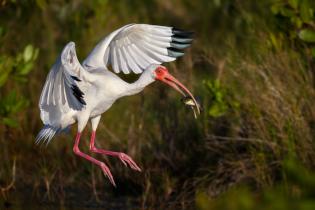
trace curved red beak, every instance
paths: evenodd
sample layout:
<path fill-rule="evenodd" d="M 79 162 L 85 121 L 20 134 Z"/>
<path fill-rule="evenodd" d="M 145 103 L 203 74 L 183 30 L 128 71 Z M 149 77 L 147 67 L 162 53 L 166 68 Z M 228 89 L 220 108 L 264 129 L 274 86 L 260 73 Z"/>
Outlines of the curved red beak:
<path fill-rule="evenodd" d="M 197 110 L 197 113 L 200 114 L 200 109 L 199 105 L 190 91 L 180 82 L 173 76 L 169 73 L 168 72 L 166 68 L 164 67 L 165 68 L 158 69 L 156 70 L 161 71 L 161 69 L 163 73 L 159 74 L 160 72 L 157 75 L 156 79 L 161 81 L 167 84 L 172 87 L 179 92 L 185 97 L 189 96 L 193 101 Z"/>

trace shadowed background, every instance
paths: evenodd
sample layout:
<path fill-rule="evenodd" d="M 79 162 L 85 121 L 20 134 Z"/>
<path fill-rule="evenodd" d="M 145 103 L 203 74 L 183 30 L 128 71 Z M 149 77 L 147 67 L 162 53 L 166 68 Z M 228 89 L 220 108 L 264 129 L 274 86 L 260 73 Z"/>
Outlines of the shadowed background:
<path fill-rule="evenodd" d="M 312 209 L 315 204 L 314 152 L 315 112 L 314 66 L 315 50 L 315 3 L 311 0 L 268 0 L 259 2 L 247 0 L 243 1 L 232 0 L 196 1 L 187 0 L 99 1 L 34 0 L 30 1 L 0 0 L 0 185 L 1 189 L 0 208 L 21 209 L 26 206 L 38 206 L 49 209 L 93 208 L 126 209 L 246 209 Z M 168 87 L 157 82 L 147 88 L 140 94 L 119 99 L 103 116 L 97 132 L 96 143 L 100 148 L 122 151 L 130 155 L 142 169 L 142 174 L 125 167 L 117 158 L 94 155 L 109 164 L 118 187 L 113 188 L 100 169 L 73 154 L 72 150 L 76 128 L 75 124 L 69 133 L 56 136 L 48 146 L 35 146 L 34 140 L 42 125 L 37 104 L 47 73 L 64 46 L 70 41 L 75 41 L 79 61 L 83 60 L 100 39 L 112 31 L 128 23 L 145 23 L 172 26 L 195 32 L 193 44 L 183 57 L 172 63 L 165 64 L 173 74 L 189 88 L 200 101 L 204 111 L 196 121 L 191 110 L 180 101 L 181 96 Z M 82 151 L 88 152 L 88 143 L 91 130 L 89 125 L 83 133 L 81 147 Z M 137 75 L 119 75 L 124 79 L 131 82 L 137 79 Z"/>

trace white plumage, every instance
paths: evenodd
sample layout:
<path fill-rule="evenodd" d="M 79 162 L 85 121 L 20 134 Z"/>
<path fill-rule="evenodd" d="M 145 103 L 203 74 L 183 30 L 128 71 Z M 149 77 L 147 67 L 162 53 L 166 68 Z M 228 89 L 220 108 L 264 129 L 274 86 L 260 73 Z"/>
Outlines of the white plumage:
<path fill-rule="evenodd" d="M 75 48 L 75 44 L 71 42 L 67 44 L 51 69 L 48 75 L 40 97 L 39 105 L 41 117 L 44 126 L 37 136 L 37 143 L 44 141 L 48 144 L 55 134 L 70 126 L 76 122 L 78 123 L 78 133 L 74 149 L 75 153 L 83 157 L 100 166 L 114 185 L 109 169 L 101 162 L 79 151 L 78 146 L 80 135 L 87 123 L 89 119 L 91 119 L 94 136 L 90 147 L 91 151 L 110 155 L 117 156 L 124 162 L 125 160 L 133 169 L 140 170 L 140 168 L 133 162 L 131 158 L 122 153 L 111 152 L 103 150 L 101 152 L 94 147 L 94 143 L 95 131 L 99 123 L 101 114 L 111 107 L 116 100 L 121 97 L 138 93 L 145 87 L 158 79 L 170 85 L 185 95 L 184 91 L 193 97 L 188 90 L 173 77 L 169 75 L 167 69 L 159 64 L 172 61 L 184 54 L 182 50 L 190 45 L 191 41 L 191 33 L 170 27 L 142 24 L 130 24 L 114 31 L 97 44 L 97 45 L 84 61 L 81 66 L 77 58 Z M 142 73 L 138 80 L 131 84 L 124 81 L 109 70 L 111 68 L 116 74 L 121 72 L 128 74 L 132 72 L 138 74 Z"/>
<path fill-rule="evenodd" d="M 178 57 L 183 55 L 184 53 L 176 49 L 183 49 L 189 46 L 192 40 L 191 38 L 188 38 L 184 35 L 189 35 L 189 33 L 180 31 L 171 27 L 160 26 L 144 24 L 129 24 L 113 32 L 101 41 L 84 61 L 82 65 L 89 67 L 97 68 L 111 65 L 115 73 L 123 72 L 123 73 L 127 74 L 131 72 L 140 73 L 152 64 L 159 64 L 166 62 L 174 61 Z"/>

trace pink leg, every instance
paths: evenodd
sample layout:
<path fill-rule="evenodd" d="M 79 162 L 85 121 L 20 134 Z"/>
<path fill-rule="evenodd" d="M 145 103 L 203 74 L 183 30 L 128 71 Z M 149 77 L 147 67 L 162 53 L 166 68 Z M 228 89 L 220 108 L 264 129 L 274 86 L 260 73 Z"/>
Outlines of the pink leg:
<path fill-rule="evenodd" d="M 118 152 L 109 151 L 101 149 L 96 148 L 95 145 L 95 138 L 96 132 L 94 131 L 92 131 L 90 142 L 90 151 L 101 154 L 103 154 L 111 156 L 118 157 L 126 167 L 127 165 L 127 164 L 133 169 L 137 171 L 141 171 L 140 167 L 133 161 L 131 157 L 130 157 L 124 153 Z"/>
<path fill-rule="evenodd" d="M 99 161 L 92 157 L 80 151 L 79 146 L 79 145 L 81 134 L 79 131 L 76 136 L 75 143 L 73 149 L 74 153 L 79 156 L 84 158 L 93 163 L 97 165 L 101 168 L 103 172 L 108 178 L 112 184 L 116 187 L 116 185 L 112 175 L 108 167 L 103 162 Z"/>

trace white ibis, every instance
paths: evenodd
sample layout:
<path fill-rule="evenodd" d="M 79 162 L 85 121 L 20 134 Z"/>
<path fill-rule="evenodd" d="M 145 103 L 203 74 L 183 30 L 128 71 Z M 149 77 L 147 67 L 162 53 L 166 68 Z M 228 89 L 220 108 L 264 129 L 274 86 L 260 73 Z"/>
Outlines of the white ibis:
<path fill-rule="evenodd" d="M 42 142 L 49 143 L 55 134 L 59 133 L 73 124 L 77 122 L 78 128 L 73 149 L 75 154 L 99 166 L 114 186 L 116 186 L 112 175 L 108 167 L 102 162 L 80 151 L 79 146 L 81 133 L 90 119 L 92 126 L 92 132 L 90 140 L 90 151 L 96 153 L 117 157 L 121 160 L 124 165 L 128 166 L 137 171 L 141 171 L 137 164 L 126 153 L 109 151 L 95 147 L 95 135 L 102 113 L 108 110 L 117 99 L 122 97 L 136 94 L 140 92 L 148 85 L 157 80 L 161 81 L 174 88 L 186 97 L 189 96 L 194 102 L 199 113 L 199 108 L 193 96 L 188 89 L 170 74 L 165 66 L 160 65 L 161 63 L 173 61 L 184 54 L 182 50 L 190 46 L 192 40 L 191 33 L 171 27 L 143 24 L 129 24 L 118 29 L 110 34 L 101 41 L 97 45 L 81 65 L 77 59 L 74 42 L 70 42 L 65 46 L 62 52 L 48 74 L 39 102 L 40 116 L 44 126 L 40 131 L 36 139 L 36 143 Z M 138 74 L 142 73 L 138 80 L 133 83 L 128 83 L 124 81 L 115 74 L 121 72 L 128 74 L 131 72 Z M 109 70 L 110 66 L 114 73 Z"/>

